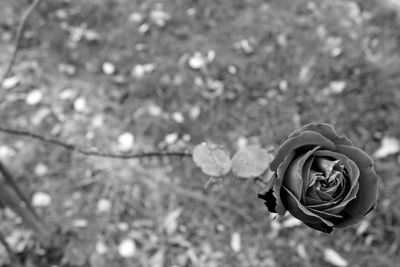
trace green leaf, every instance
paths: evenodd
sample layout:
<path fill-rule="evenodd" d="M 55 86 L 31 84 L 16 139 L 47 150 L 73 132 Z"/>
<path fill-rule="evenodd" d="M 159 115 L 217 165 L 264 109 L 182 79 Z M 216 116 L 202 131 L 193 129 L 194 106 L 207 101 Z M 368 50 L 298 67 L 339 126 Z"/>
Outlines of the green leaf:
<path fill-rule="evenodd" d="M 203 143 L 196 146 L 193 151 L 193 159 L 196 165 L 201 168 L 202 172 L 207 175 L 218 177 L 227 174 L 230 170 L 232 166 L 232 162 L 228 151 L 222 146 L 211 143 Z"/>
<path fill-rule="evenodd" d="M 237 176 L 241 178 L 254 178 L 259 176 L 263 174 L 269 167 L 270 162 L 272 161 L 273 157 L 268 151 L 256 145 L 252 145 L 244 148 L 240 150 L 233 156 L 232 163 L 232 172 Z"/>

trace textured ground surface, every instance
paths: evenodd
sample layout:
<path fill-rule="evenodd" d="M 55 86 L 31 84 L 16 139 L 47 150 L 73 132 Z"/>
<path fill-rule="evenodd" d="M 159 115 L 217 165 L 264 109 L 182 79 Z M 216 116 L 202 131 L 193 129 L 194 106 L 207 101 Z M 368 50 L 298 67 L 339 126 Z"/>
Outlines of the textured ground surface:
<path fill-rule="evenodd" d="M 190 148 L 204 140 L 212 140 L 233 149 L 246 142 L 270 146 L 277 146 L 295 129 L 308 122 L 329 122 L 370 154 L 378 149 L 384 137 L 400 138 L 400 21 L 395 10 L 372 1 L 261 1 L 257 0 L 187 1 L 148 1 L 108 0 L 60 1 L 43 1 L 30 19 L 20 53 L 11 76 L 19 82 L 10 86 L 0 104 L 0 124 L 4 126 L 26 129 L 88 148 L 95 147 L 102 151 L 120 152 L 130 147 L 129 138 L 118 139 L 124 132 L 134 135 L 133 149 L 153 150 Z M 64 264 L 76 266 L 133 266 L 327 266 L 324 251 L 328 248 L 335 250 L 352 266 L 396 266 L 400 259 L 400 195 L 399 160 L 396 155 L 376 160 L 376 169 L 381 178 L 379 205 L 359 227 L 337 231 L 329 235 L 316 232 L 287 218 L 273 221 L 260 200 L 256 198 L 257 186 L 236 180 L 225 179 L 221 185 L 204 187 L 208 179 L 196 169 L 190 160 L 173 159 L 162 161 L 155 159 L 143 161 L 84 157 L 41 142 L 20 137 L 0 134 L 1 155 L 29 195 L 42 191 L 51 197 L 50 204 L 38 210 L 48 222 L 77 233 L 68 246 Z M 26 2 L 3 0 L 0 4 L 0 60 L 2 69 L 9 57 L 17 25 Z M 13 215 L 5 211 L 2 215 L 0 228 L 17 250 L 32 242 L 28 232 Z M 132 258 L 123 258 L 118 248 L 123 240 L 133 240 L 136 246 Z M 1 260 L 6 263 L 6 254 L 2 249 Z M 112 206 L 110 212 L 105 208 L 109 202 Z"/>

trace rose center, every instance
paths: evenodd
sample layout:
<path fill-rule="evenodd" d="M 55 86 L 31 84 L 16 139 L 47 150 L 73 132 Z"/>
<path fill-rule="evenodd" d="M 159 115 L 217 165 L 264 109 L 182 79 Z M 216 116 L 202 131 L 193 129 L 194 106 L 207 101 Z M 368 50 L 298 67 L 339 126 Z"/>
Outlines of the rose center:
<path fill-rule="evenodd" d="M 331 159 L 326 157 L 317 157 L 310 171 L 309 188 L 313 188 L 318 191 L 322 192 L 327 193 L 333 197 L 337 195 L 341 191 L 344 186 L 346 172 L 343 165 L 340 160 Z"/>

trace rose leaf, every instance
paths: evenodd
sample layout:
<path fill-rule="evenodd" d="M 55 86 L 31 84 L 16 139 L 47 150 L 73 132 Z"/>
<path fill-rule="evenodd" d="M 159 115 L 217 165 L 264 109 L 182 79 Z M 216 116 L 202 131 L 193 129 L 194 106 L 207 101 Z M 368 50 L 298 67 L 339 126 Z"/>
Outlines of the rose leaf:
<path fill-rule="evenodd" d="M 207 175 L 218 177 L 226 174 L 230 171 L 232 166 L 232 162 L 228 151 L 222 146 L 211 143 L 203 143 L 196 146 L 193 151 L 193 159 L 196 165 L 201 168 L 202 172 Z"/>
<path fill-rule="evenodd" d="M 233 156 L 232 163 L 232 171 L 237 177 L 248 179 L 257 177 L 264 173 L 269 167 L 270 162 L 272 161 L 273 157 L 268 151 L 256 145 L 252 145 L 244 148 L 240 150 Z"/>

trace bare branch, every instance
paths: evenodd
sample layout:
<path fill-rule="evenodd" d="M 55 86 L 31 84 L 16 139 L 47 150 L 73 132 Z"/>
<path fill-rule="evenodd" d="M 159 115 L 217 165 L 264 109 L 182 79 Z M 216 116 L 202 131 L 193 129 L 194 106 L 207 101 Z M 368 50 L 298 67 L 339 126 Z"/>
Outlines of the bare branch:
<path fill-rule="evenodd" d="M 104 152 L 93 150 L 86 150 L 71 144 L 47 137 L 34 133 L 27 131 L 13 129 L 7 128 L 0 126 L 0 132 L 2 132 L 15 135 L 24 136 L 39 140 L 43 142 L 55 145 L 76 153 L 88 156 L 93 156 L 107 158 L 130 159 L 138 158 L 155 157 L 182 157 L 180 158 L 188 157 L 192 157 L 191 153 L 186 152 L 160 151 L 146 152 L 142 152 L 131 154 L 119 154 Z"/>
<path fill-rule="evenodd" d="M 31 205 L 29 201 L 22 192 L 20 188 L 18 186 L 15 180 L 12 175 L 0 160 L 0 172 L 3 176 L 5 180 L 14 190 L 17 196 L 23 201 L 26 206 L 31 212 L 31 213 L 39 219 L 39 217 L 32 206 Z"/>
<path fill-rule="evenodd" d="M 0 79 L 0 88 L 2 88 L 3 83 L 6 78 L 10 72 L 16 60 L 17 55 L 20 47 L 21 42 L 24 32 L 27 20 L 36 7 L 37 7 L 41 0 L 34 0 L 27 9 L 26 9 L 22 15 L 21 20 L 18 26 L 16 38 L 12 53 L 9 61 Z"/>
<path fill-rule="evenodd" d="M 53 243 L 53 230 L 35 213 L 28 209 L 25 202 L 21 200 L 13 188 L 7 183 L 2 179 L 0 179 L 0 201 L 3 205 L 7 206 L 22 218 L 23 222 L 29 227 L 34 230 L 43 246 L 48 247 Z"/>

